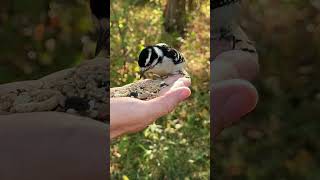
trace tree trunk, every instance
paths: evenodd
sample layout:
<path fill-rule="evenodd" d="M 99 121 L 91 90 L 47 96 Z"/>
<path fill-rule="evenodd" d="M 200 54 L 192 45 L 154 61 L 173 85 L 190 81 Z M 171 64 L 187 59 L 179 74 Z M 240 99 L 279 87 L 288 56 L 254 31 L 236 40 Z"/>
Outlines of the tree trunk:
<path fill-rule="evenodd" d="M 181 34 L 181 36 L 184 32 L 185 27 L 187 19 L 186 16 L 187 15 L 186 10 L 186 0 L 168 0 L 166 6 L 164 14 L 165 18 L 164 26 L 166 31 L 169 32 L 177 32 Z"/>
<path fill-rule="evenodd" d="M 188 11 L 191 12 L 197 9 L 197 1 L 195 0 L 188 0 Z"/>

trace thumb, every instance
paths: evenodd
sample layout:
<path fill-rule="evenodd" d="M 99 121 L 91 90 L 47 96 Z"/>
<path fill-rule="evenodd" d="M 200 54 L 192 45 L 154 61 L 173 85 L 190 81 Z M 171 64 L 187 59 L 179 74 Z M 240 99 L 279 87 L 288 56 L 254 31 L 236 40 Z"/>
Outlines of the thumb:
<path fill-rule="evenodd" d="M 152 114 L 153 112 L 153 116 L 157 116 L 154 118 L 158 118 L 167 114 L 174 110 L 174 109 L 179 103 L 187 98 L 191 95 L 191 92 L 189 88 L 185 87 L 180 87 L 178 88 L 177 88 L 168 92 L 162 96 L 159 97 L 148 101 L 148 105 L 150 106 L 150 109 L 153 109 Z"/>
<path fill-rule="evenodd" d="M 253 85 L 247 81 L 238 79 L 234 79 L 232 80 L 228 80 L 221 82 L 217 83 L 212 87 L 211 96 L 211 108 L 212 106 L 211 116 L 214 120 L 212 124 L 213 125 L 214 135 L 218 134 L 225 128 L 240 120 L 241 117 L 253 110 L 256 106 L 258 99 L 258 95 L 257 91 Z"/>

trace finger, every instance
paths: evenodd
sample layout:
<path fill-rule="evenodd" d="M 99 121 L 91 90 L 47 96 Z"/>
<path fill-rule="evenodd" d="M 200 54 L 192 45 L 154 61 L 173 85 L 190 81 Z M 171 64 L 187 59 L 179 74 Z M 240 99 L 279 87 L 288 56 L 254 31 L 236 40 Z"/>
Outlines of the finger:
<path fill-rule="evenodd" d="M 234 50 L 227 53 L 223 53 L 216 58 L 221 59 L 226 62 L 229 62 L 234 65 L 237 70 L 238 71 L 240 76 L 239 78 L 244 79 L 251 80 L 256 77 L 257 73 L 258 75 L 259 69 L 258 57 L 257 53 L 251 53 L 244 51 L 236 50 Z"/>
<path fill-rule="evenodd" d="M 158 118 L 169 113 L 174 110 L 174 109 L 179 103 L 187 98 L 191 95 L 191 92 L 189 88 L 185 87 L 179 87 L 169 92 L 164 95 L 146 102 L 153 111 L 152 112 L 150 111 L 154 117 L 154 118 Z"/>
<path fill-rule="evenodd" d="M 162 96 L 168 92 L 180 87 L 189 87 L 191 85 L 191 81 L 190 78 L 180 78 L 177 80 L 172 84 L 167 87 L 163 88 L 160 92 L 160 96 Z"/>
<path fill-rule="evenodd" d="M 181 78 L 179 79 L 175 82 L 174 83 L 171 89 L 174 89 L 180 87 L 189 87 L 191 85 L 191 81 L 190 78 Z"/>
<path fill-rule="evenodd" d="M 258 94 L 254 86 L 247 81 L 243 80 L 236 79 L 224 81 L 220 83 L 215 83 L 212 88 L 211 95 L 211 103 L 212 111 L 211 116 L 213 119 L 212 123 L 214 131 L 214 135 L 218 134 L 225 128 L 240 120 L 240 118 L 248 113 L 254 109 L 257 103 L 258 99 Z"/>
<path fill-rule="evenodd" d="M 233 51 L 228 51 L 223 53 L 218 56 L 217 55 L 216 61 L 211 62 L 212 83 L 213 82 L 229 79 L 233 79 L 237 78 L 242 79 L 251 80 L 255 78 L 259 71 L 258 55 L 255 53 L 251 53 L 243 51 L 237 50 L 231 50 Z"/>
<path fill-rule="evenodd" d="M 170 76 L 164 80 L 165 83 L 170 85 L 171 84 L 172 84 L 180 78 L 184 76 L 179 74 L 178 75 L 174 75 Z"/>

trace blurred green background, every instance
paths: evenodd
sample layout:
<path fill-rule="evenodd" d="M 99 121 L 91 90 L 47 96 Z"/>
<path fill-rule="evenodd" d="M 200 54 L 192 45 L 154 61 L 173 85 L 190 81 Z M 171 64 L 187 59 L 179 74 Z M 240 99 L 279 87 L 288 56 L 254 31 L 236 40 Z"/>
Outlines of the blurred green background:
<path fill-rule="evenodd" d="M 95 30 L 90 15 L 88 0 L 70 0 L 66 1 L 60 0 L 1 0 L 0 14 L 0 83 L 4 83 L 13 81 L 39 78 L 45 75 L 77 64 L 83 60 L 93 57 L 95 45 Z"/>
<path fill-rule="evenodd" d="M 209 157 L 210 149 L 209 88 L 210 24 L 210 11 L 209 0 L 199 1 L 171 1 L 173 3 L 177 3 L 173 9 L 180 11 L 179 19 L 173 24 L 178 24 L 182 21 L 182 27 L 165 26 L 166 18 L 164 17 L 169 1 L 163 0 L 119 0 L 111 2 L 111 84 L 113 87 L 127 84 L 139 79 L 138 75 L 139 69 L 136 61 L 137 61 L 140 51 L 147 45 L 152 45 L 162 42 L 166 43 L 176 48 L 182 52 L 187 60 L 188 67 L 187 71 L 191 74 L 192 84 L 191 89 L 193 94 L 186 102 L 181 104 L 173 113 L 156 121 L 157 122 L 140 133 L 120 138 L 113 142 L 111 148 L 111 167 L 112 179 L 201 179 L 205 180 L 209 179 L 210 167 L 210 161 Z"/>
<path fill-rule="evenodd" d="M 242 27 L 255 42 L 259 53 L 261 72 L 255 84 L 258 89 L 260 97 L 257 108 L 234 127 L 225 131 L 214 146 L 215 171 L 213 176 L 217 179 L 231 180 L 268 180 L 272 179 L 279 180 L 311 180 L 320 179 L 320 143 L 319 139 L 320 133 L 320 71 L 320 5 L 319 1 L 283 0 L 272 1 L 254 0 L 244 0 L 242 9 L 243 15 L 241 22 Z"/>

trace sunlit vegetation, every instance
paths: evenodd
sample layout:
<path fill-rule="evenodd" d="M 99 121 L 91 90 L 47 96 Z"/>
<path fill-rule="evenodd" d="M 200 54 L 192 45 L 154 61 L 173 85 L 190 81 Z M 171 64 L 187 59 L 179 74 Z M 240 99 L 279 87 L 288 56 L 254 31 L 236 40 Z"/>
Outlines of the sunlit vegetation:
<path fill-rule="evenodd" d="M 177 32 L 166 33 L 163 26 L 164 20 L 163 13 L 166 1 L 136 1 L 120 0 L 112 2 L 111 13 L 111 82 L 112 86 L 120 86 L 135 81 L 139 79 L 138 74 L 137 58 L 141 49 L 147 45 L 164 42 L 173 46 L 180 50 L 184 55 L 188 62 L 188 70 L 191 75 L 192 81 L 192 96 L 184 103 L 179 106 L 174 112 L 167 116 L 162 118 L 142 132 L 134 135 L 129 135 L 118 139 L 113 142 L 111 148 L 111 167 L 112 179 L 208 179 L 210 170 L 209 150 L 210 144 L 209 95 L 209 83 L 210 23 L 209 19 L 210 15 L 209 1 L 197 2 L 196 10 L 187 14 L 188 23 L 185 29 L 185 34 L 181 35 Z"/>

